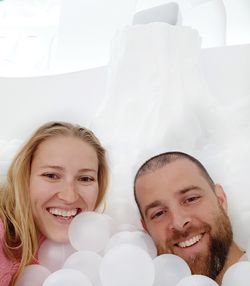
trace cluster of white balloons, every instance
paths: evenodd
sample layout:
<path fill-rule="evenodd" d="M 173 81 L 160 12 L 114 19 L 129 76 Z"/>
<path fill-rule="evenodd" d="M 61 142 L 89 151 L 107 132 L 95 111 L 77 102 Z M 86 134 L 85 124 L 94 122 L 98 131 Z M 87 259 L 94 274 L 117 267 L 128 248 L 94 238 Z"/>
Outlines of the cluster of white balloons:
<path fill-rule="evenodd" d="M 28 265 L 15 285 L 18 286 L 131 286 L 219 286 L 215 281 L 205 276 L 199 275 L 191 275 L 191 272 L 186 262 L 178 256 L 167 254 L 157 256 L 157 250 L 150 236 L 142 230 L 130 224 L 124 224 L 117 226 L 117 222 L 110 215 L 93 212 L 85 212 L 76 216 L 71 223 L 69 227 L 69 244 L 60 244 L 49 240 L 45 240 L 39 249 L 38 258 L 40 265 Z M 222 286 L 245 286 L 249 285 L 250 277 L 250 262 L 238 262 L 230 268 L 224 276 Z"/>

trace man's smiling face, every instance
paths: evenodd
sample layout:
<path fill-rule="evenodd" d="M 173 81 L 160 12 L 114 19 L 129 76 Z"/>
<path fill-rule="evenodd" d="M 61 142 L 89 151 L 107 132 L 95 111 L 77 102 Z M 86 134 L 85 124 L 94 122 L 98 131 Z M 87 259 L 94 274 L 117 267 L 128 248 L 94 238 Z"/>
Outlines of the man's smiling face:
<path fill-rule="evenodd" d="M 223 268 L 232 240 L 232 233 L 231 226 L 226 211 L 227 206 L 225 195 L 221 186 L 217 185 L 213 188 L 199 169 L 193 162 L 182 158 L 172 162 L 151 172 L 147 172 L 137 178 L 135 186 L 137 200 L 141 211 L 143 224 L 145 228 L 150 234 L 157 246 L 158 254 L 169 253 L 175 254 L 183 258 L 189 265 L 193 274 L 201 274 L 209 276 L 214 279 Z"/>

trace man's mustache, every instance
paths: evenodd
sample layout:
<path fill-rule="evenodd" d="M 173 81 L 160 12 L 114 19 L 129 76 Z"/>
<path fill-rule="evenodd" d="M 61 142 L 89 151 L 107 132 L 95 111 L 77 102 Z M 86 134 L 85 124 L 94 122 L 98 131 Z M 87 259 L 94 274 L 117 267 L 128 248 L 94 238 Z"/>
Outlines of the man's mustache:
<path fill-rule="evenodd" d="M 183 231 L 182 231 L 175 229 L 172 230 L 172 235 L 164 242 L 167 244 L 173 245 L 188 238 L 192 238 L 193 236 L 207 232 L 207 233 L 211 231 L 211 227 L 209 224 L 203 223 L 202 225 L 198 226 L 190 226 Z"/>

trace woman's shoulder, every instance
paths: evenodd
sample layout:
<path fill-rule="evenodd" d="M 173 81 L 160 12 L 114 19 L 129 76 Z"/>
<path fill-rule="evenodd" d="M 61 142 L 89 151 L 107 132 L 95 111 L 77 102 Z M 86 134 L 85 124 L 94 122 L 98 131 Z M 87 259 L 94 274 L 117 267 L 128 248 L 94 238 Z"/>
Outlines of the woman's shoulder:
<path fill-rule="evenodd" d="M 6 256 L 3 249 L 3 244 L 4 230 L 4 226 L 2 221 L 0 218 L 0 282 L 1 286 L 8 286 L 12 277 L 16 272 L 18 268 L 18 263 L 14 261 L 13 261 Z"/>

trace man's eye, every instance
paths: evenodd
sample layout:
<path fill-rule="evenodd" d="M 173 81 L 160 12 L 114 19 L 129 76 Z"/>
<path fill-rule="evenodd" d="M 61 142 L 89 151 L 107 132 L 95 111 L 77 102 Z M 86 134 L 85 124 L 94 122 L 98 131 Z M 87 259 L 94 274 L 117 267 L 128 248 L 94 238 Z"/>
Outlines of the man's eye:
<path fill-rule="evenodd" d="M 188 198 L 184 201 L 189 204 L 189 203 L 193 203 L 199 200 L 200 196 L 193 196 Z"/>
<path fill-rule="evenodd" d="M 55 173 L 45 173 L 41 175 L 50 179 L 58 179 L 59 177 L 60 176 Z"/>
<path fill-rule="evenodd" d="M 85 182 L 90 182 L 94 181 L 94 178 L 90 176 L 81 176 L 79 179 L 80 181 Z"/>
<path fill-rule="evenodd" d="M 159 211 L 152 215 L 152 219 L 157 219 L 164 215 L 166 212 L 167 211 L 162 210 L 160 211 Z"/>

